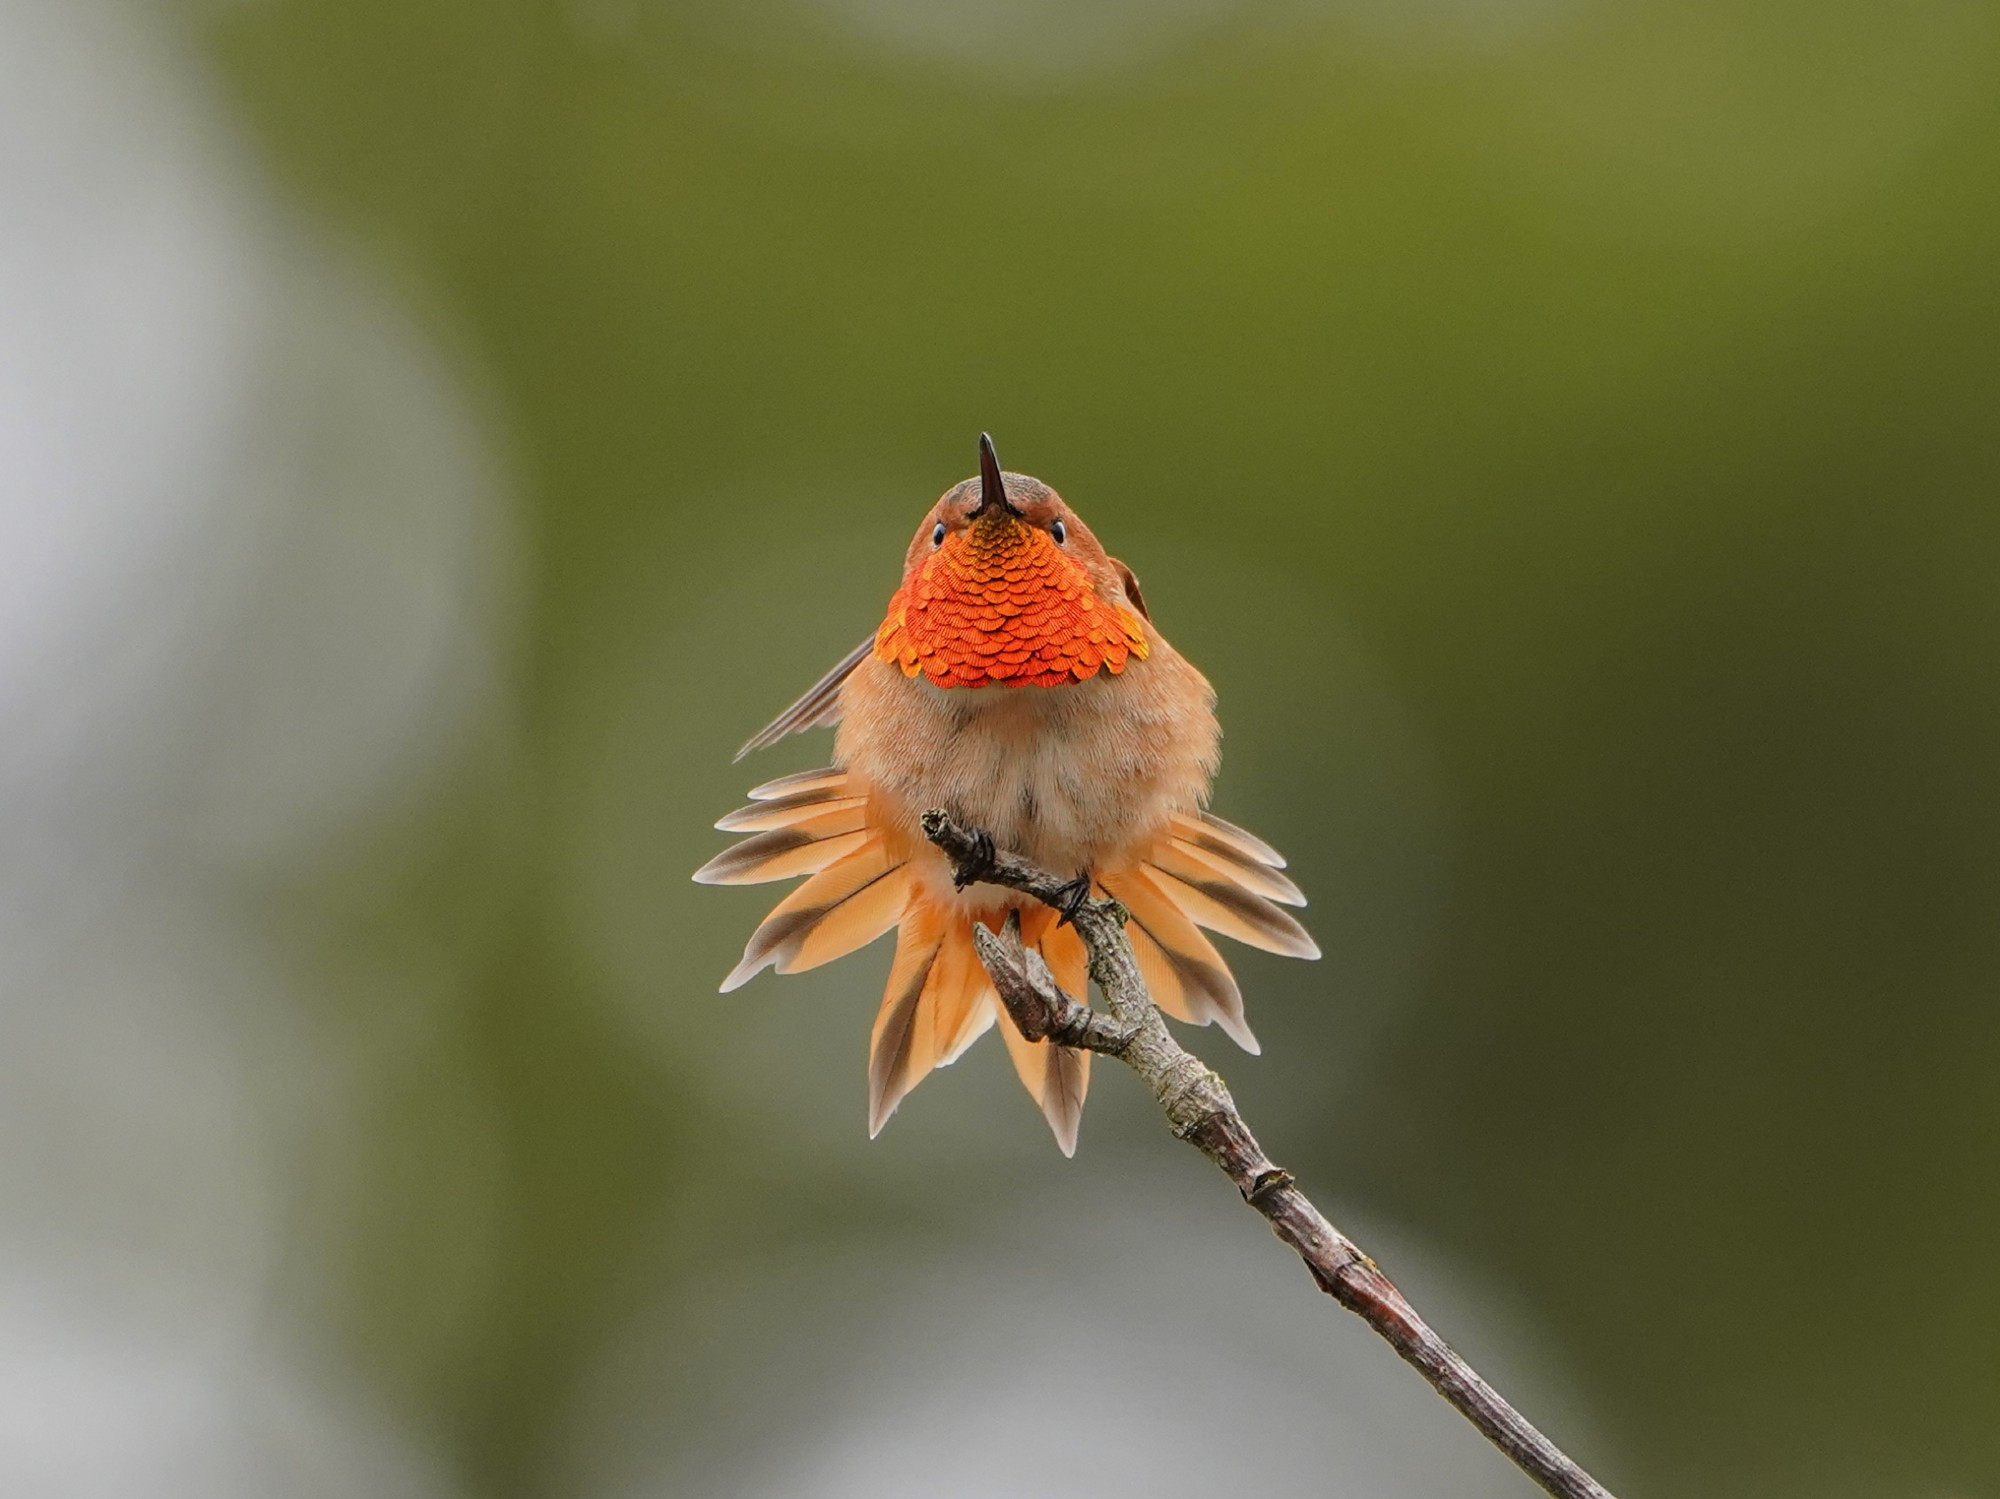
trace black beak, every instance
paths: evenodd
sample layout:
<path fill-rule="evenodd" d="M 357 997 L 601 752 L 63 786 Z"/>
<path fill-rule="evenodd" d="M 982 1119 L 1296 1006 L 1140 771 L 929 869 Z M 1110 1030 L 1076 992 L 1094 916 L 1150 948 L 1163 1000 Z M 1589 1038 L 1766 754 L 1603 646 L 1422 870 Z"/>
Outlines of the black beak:
<path fill-rule="evenodd" d="M 975 519 L 995 509 L 1014 515 L 1021 514 L 1012 505 L 1007 496 L 1000 467 L 990 435 L 982 433 L 980 439 L 980 473 L 981 485 L 980 504 L 970 515 Z"/>

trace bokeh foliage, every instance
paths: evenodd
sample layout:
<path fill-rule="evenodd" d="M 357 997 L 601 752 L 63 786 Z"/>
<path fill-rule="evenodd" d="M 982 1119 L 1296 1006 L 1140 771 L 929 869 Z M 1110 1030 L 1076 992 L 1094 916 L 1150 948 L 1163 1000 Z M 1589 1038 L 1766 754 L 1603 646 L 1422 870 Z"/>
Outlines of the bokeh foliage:
<path fill-rule="evenodd" d="M 2000 1005 L 2000 440 L 2000 17 L 1967 3 L 1436 6 L 1218 5 L 1157 43 L 1066 63 L 1003 31 L 990 54 L 896 50 L 826 6 L 578 0 L 269 0 L 200 12 L 198 26 L 267 166 L 304 210 L 388 273 L 483 395 L 524 499 L 523 733 L 505 768 L 348 858 L 298 904 L 329 949 L 401 940 L 457 943 L 474 981 L 371 1147 L 380 1220 L 355 1233 L 346 1316 L 356 1346 L 498 1493 L 533 1493 L 550 1410 L 596 1336 L 674 1276 L 751 1241 L 977 1212 L 983 1170 L 1032 1184 L 1061 1169 L 1002 1086 L 939 1078 L 910 1107 L 1004 1136 L 954 1197 L 949 1156 L 859 1136 L 866 977 L 708 997 L 758 906 L 684 884 L 743 782 L 732 746 L 872 623 L 909 527 L 991 428 L 1008 463 L 1051 480 L 1141 573 L 1161 624 L 1217 681 L 1230 737 L 1220 806 L 1288 847 L 1331 959 L 1318 970 L 1243 963 L 1266 1060 L 1226 1069 L 1286 1163 L 1416 1227 L 1516 1289 L 1568 1363 L 1632 1493 L 1975 1494 L 2000 1481 Z M 454 1211 L 455 1154 L 431 1096 L 463 1085 L 491 1098 L 503 1151 L 491 1207 Z M 1092 1126 L 1135 1151 L 1172 1150 L 1104 1081 Z M 758 1089 L 825 1071 L 827 1109 L 771 1114 Z M 449 1327 L 419 1312 L 453 1295 L 471 1238 L 494 1266 Z M 791 1071 L 704 1032 L 704 1015 L 799 1054 Z M 664 1046 L 633 1048 L 633 995 L 670 1014 Z M 607 961 L 598 924 L 607 905 L 630 950 Z"/>

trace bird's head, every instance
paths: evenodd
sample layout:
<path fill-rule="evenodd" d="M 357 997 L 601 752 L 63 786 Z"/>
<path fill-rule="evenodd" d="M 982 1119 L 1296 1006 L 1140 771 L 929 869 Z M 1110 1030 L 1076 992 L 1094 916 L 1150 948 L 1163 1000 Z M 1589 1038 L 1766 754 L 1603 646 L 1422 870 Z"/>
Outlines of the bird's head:
<path fill-rule="evenodd" d="M 1132 572 L 1110 556 L 1060 495 L 1037 479 L 1001 471 L 990 437 L 981 435 L 981 473 L 946 492 L 926 516 L 908 550 L 903 580 L 876 635 L 876 654 L 911 677 L 922 675 L 938 686 L 1057 686 L 1124 670 L 1130 658 L 1145 659 L 1149 650 L 1144 607 Z"/>

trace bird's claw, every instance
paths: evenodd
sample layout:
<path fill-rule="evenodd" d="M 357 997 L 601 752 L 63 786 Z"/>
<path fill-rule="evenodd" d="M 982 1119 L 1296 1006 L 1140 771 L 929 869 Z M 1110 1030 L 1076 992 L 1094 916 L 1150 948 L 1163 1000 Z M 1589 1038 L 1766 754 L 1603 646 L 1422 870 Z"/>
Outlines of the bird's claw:
<path fill-rule="evenodd" d="M 1092 882 L 1090 871 L 1081 869 L 1074 879 L 1060 887 L 1054 893 L 1059 899 L 1057 903 L 1061 912 L 1057 922 L 1058 926 L 1072 924 L 1090 898 Z"/>
<path fill-rule="evenodd" d="M 954 888 L 960 890 L 979 881 L 993 871 L 996 855 L 996 846 L 990 833 L 982 829 L 973 833 L 974 850 L 971 856 L 959 865 L 954 874 Z"/>

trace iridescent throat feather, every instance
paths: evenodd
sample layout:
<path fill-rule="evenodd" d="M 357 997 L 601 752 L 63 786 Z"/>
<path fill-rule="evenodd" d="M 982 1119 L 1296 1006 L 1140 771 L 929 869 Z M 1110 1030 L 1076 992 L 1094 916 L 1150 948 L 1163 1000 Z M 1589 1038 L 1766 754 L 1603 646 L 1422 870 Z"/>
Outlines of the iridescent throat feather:
<path fill-rule="evenodd" d="M 1129 657 L 1147 658 L 1148 645 L 1141 621 L 1122 607 L 1099 598 L 1086 570 L 1043 529 L 1003 513 L 986 515 L 947 540 L 894 596 L 874 642 L 876 655 L 912 678 L 921 674 L 938 687 L 1003 685 L 1048 687 L 1091 678 L 1101 670 L 1121 674 Z"/>

